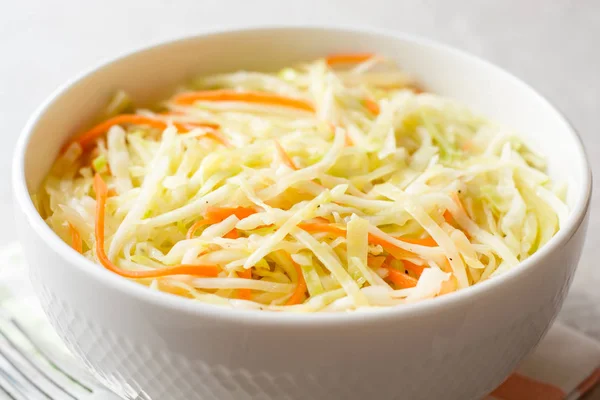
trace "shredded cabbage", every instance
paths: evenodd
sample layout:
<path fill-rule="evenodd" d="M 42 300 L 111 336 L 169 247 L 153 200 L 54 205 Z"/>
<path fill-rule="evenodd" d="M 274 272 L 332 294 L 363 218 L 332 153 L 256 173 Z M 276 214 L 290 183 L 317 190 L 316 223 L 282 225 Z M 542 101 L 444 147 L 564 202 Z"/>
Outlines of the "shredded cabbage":
<path fill-rule="evenodd" d="M 62 151 L 34 199 L 41 216 L 62 239 L 71 245 L 79 233 L 83 256 L 106 266 L 96 246 L 96 195 L 93 183 L 95 173 L 108 185 L 104 232 L 108 260 L 120 271 L 151 272 L 176 267 L 205 267 L 214 274 L 181 273 L 133 279 L 151 289 L 225 307 L 297 312 L 348 311 L 399 305 L 434 297 L 468 287 L 512 269 L 543 246 L 569 218 L 564 185 L 555 186 L 545 172 L 544 158 L 530 150 L 513 132 L 472 113 L 455 101 L 418 90 L 414 80 L 385 57 L 374 57 L 355 65 L 329 65 L 322 59 L 270 73 L 243 71 L 198 77 L 154 110 L 136 109 L 128 95 L 120 90 L 112 99 L 101 119 L 119 117 L 123 122 L 100 131 L 92 146 L 77 137 Z M 181 101 L 186 96 L 196 100 Z"/>

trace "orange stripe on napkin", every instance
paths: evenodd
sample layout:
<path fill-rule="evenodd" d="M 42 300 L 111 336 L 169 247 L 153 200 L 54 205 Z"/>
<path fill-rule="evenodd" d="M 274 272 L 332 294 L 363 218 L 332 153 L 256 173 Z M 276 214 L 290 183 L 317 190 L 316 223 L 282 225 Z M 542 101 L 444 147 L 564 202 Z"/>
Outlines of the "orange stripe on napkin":
<path fill-rule="evenodd" d="M 576 390 L 581 394 L 585 394 L 586 393 L 594 387 L 600 380 L 600 368 L 598 368 L 578 386 Z"/>
<path fill-rule="evenodd" d="M 523 375 L 516 373 L 510 376 L 504 383 L 491 393 L 491 396 L 498 399 L 505 400 L 563 400 L 565 397 L 565 393 L 559 388 L 555 386 L 537 381 Z"/>

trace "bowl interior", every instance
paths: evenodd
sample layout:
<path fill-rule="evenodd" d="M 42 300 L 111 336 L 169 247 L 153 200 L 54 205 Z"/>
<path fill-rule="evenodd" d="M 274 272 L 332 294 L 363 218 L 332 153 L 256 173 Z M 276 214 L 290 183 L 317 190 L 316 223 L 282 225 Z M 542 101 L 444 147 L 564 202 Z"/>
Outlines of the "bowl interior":
<path fill-rule="evenodd" d="M 531 147 L 547 157 L 550 175 L 555 179 L 569 183 L 568 203 L 572 208 L 577 203 L 583 204 L 589 177 L 587 166 L 582 148 L 571 127 L 555 109 L 532 89 L 514 77 L 489 63 L 450 48 L 414 38 L 354 30 L 311 28 L 266 28 L 219 33 L 176 41 L 137 52 L 109 63 L 69 85 L 55 96 L 32 124 L 29 136 L 25 139 L 24 168 L 26 184 L 30 194 L 36 191 L 66 139 L 84 129 L 104 107 L 112 94 L 118 89 L 124 89 L 141 105 L 156 101 L 167 95 L 179 83 L 199 74 L 240 70 L 274 70 L 280 67 L 319 57 L 329 53 L 350 51 L 379 53 L 396 60 L 401 67 L 416 77 L 430 91 L 459 100 L 477 112 L 520 132 Z"/>

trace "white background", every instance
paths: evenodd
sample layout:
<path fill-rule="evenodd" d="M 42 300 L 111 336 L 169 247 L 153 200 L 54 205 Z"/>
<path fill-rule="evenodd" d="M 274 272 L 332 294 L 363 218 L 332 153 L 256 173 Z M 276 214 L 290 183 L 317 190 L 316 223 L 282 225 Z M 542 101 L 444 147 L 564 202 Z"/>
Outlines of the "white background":
<path fill-rule="evenodd" d="M 537 88 L 565 113 L 582 135 L 596 175 L 594 186 L 598 187 L 600 172 L 600 140 L 598 128 L 600 124 L 600 1 L 535 0 L 461 1 L 341 0 L 326 1 L 206 0 L 106 0 L 102 1 L 66 0 L 0 0 L 0 185 L 0 244 L 15 239 L 10 186 L 10 166 L 13 147 L 20 130 L 31 113 L 57 86 L 81 71 L 126 51 L 164 40 L 222 26 L 294 23 L 335 23 L 347 25 L 367 25 L 415 33 L 447 43 L 481 56 L 509 70 Z M 576 279 L 561 316 L 564 321 L 600 339 L 600 275 L 597 252 L 600 247 L 600 215 L 593 212 L 586 247 Z M 596 209 L 600 204 L 600 190 L 596 190 L 592 205 Z"/>

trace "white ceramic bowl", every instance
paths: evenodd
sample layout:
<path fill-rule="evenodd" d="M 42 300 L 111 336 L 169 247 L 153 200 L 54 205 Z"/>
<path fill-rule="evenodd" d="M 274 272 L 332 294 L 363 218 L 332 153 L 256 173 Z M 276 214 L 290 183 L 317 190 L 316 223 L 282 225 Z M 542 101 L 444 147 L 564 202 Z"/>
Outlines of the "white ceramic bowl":
<path fill-rule="evenodd" d="M 497 386 L 543 336 L 561 306 L 576 267 L 584 240 L 591 188 L 591 174 L 579 138 L 558 111 L 526 84 L 491 64 L 451 48 L 409 36 L 367 30 L 305 27 L 249 29 L 214 33 L 179 40 L 132 53 L 91 71 L 60 89 L 33 115 L 23 132 L 15 154 L 13 180 L 20 239 L 25 247 L 33 282 L 45 310 L 60 336 L 101 380 L 132 399 L 142 389 L 151 400 L 238 399 L 478 399 Z M 195 74 L 242 69 L 272 69 L 339 51 L 371 51 L 391 57 L 434 92 L 461 100 L 474 109 L 521 131 L 537 150 L 548 156 L 550 175 L 570 182 L 568 201 L 572 211 L 566 226 L 539 252 L 510 272 L 469 289 L 424 302 L 366 313 L 304 315 L 223 309 L 156 292 L 126 280 L 77 255 L 51 231 L 37 213 L 30 199 L 49 169 L 62 144 L 96 115 L 114 91 L 123 88 L 139 101 L 157 100 L 166 90 Z"/>

